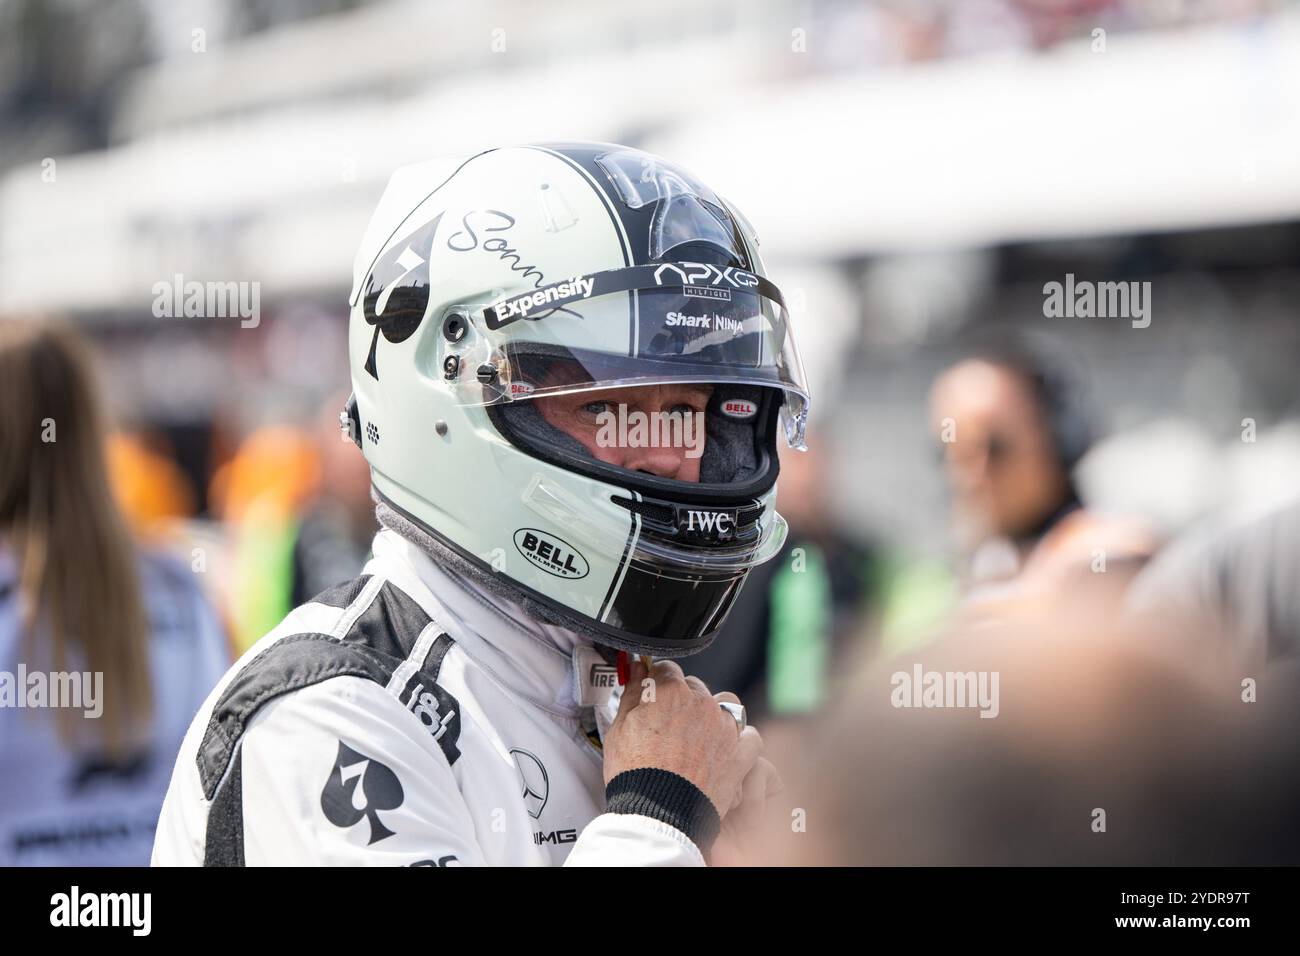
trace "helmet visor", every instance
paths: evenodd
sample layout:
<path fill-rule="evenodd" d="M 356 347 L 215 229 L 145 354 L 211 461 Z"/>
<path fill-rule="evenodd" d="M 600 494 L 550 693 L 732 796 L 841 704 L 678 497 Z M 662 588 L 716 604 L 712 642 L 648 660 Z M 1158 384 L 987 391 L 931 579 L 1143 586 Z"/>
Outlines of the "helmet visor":
<path fill-rule="evenodd" d="M 782 413 L 790 443 L 801 446 L 809 396 L 783 297 L 766 278 L 742 270 L 699 263 L 670 263 L 657 266 L 640 266 L 577 277 L 485 303 L 454 307 L 470 331 L 447 349 L 459 362 L 453 388 L 461 405 L 492 405 L 550 395 L 656 384 L 727 383 L 781 388 L 787 398 Z"/>

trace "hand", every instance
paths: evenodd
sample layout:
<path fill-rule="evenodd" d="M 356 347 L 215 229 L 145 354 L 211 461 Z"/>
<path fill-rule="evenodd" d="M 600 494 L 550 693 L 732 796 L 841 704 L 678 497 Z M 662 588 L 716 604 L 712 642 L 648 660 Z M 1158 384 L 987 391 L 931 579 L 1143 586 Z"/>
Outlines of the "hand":
<path fill-rule="evenodd" d="M 714 697 L 697 677 L 685 677 L 679 665 L 669 660 L 655 662 L 650 675 L 640 660 L 633 662 L 616 717 L 604 737 L 604 776 L 606 784 L 623 771 L 648 767 L 674 772 L 690 781 L 710 799 L 722 819 L 742 802 L 744 782 L 763 752 L 762 739 L 751 726 L 739 733 L 734 718 L 718 706 L 722 698 L 737 702 L 733 694 Z"/>
<path fill-rule="evenodd" d="M 709 853 L 709 863 L 713 866 L 752 866 L 763 847 L 764 825 L 768 801 L 784 790 L 784 785 L 774 765 L 764 757 L 760 757 L 743 782 L 741 803 L 724 817 L 720 832 Z"/>

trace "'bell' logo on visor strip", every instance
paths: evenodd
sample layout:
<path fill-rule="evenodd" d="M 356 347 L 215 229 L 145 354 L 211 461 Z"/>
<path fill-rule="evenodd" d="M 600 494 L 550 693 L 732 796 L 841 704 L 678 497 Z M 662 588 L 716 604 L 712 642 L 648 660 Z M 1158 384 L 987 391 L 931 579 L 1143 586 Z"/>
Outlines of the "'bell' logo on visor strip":
<path fill-rule="evenodd" d="M 721 402 L 720 412 L 726 417 L 738 420 L 747 420 L 755 416 L 758 411 L 757 403 L 749 400 L 741 399 L 732 399 Z"/>

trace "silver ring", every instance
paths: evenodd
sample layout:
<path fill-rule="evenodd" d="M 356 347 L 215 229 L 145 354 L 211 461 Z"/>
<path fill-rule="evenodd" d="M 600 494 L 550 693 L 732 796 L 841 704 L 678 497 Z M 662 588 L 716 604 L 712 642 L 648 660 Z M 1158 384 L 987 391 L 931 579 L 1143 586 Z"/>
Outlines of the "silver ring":
<path fill-rule="evenodd" d="M 729 702 L 719 702 L 720 708 L 731 716 L 736 723 L 738 732 L 743 731 L 747 725 L 747 719 L 746 710 L 744 706 L 740 704 Z"/>

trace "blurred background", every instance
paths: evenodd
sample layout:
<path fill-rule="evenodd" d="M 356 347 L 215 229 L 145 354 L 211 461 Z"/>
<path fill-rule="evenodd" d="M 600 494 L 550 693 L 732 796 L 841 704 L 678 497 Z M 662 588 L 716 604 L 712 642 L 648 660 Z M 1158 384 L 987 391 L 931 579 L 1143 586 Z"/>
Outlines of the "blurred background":
<path fill-rule="evenodd" d="M 717 188 L 756 225 L 769 270 L 788 297 L 813 394 L 811 451 L 783 474 L 782 509 L 816 575 L 750 584 L 730 649 L 692 665 L 775 715 L 816 712 L 830 695 L 832 662 L 843 652 L 892 653 L 924 646 L 979 581 L 1013 581 L 1065 515 L 1086 511 L 1095 521 L 1075 544 L 1095 572 L 1098 553 L 1142 565 L 1174 543 L 1271 513 L 1295 494 L 1300 466 L 1300 7 L 1277 0 L 664 0 L 655 4 L 505 0 L 0 0 L 0 316 L 51 315 L 69 320 L 89 339 L 114 426 L 109 459 L 113 487 L 138 534 L 188 564 L 241 649 L 316 590 L 357 573 L 372 531 L 362 458 L 338 439 L 336 414 L 348 394 L 345 338 L 352 255 L 389 174 L 404 163 L 506 143 L 575 139 L 614 141 L 664 155 Z M 1024 474 L 1042 513 L 996 515 L 999 496 L 1027 500 L 997 468 L 1033 443 L 1008 422 L 981 424 L 981 478 L 953 455 L 942 424 L 973 402 L 994 417 L 1019 402 L 1033 408 L 1024 431 L 1046 433 L 1056 463 Z M 193 281 L 256 283 L 260 320 L 156 316 L 155 284 Z M 1149 289 L 1146 317 L 1051 315 L 1047 286 L 1123 281 Z M 1017 397 L 987 378 L 935 380 L 974 354 L 1029 388 Z"/>

